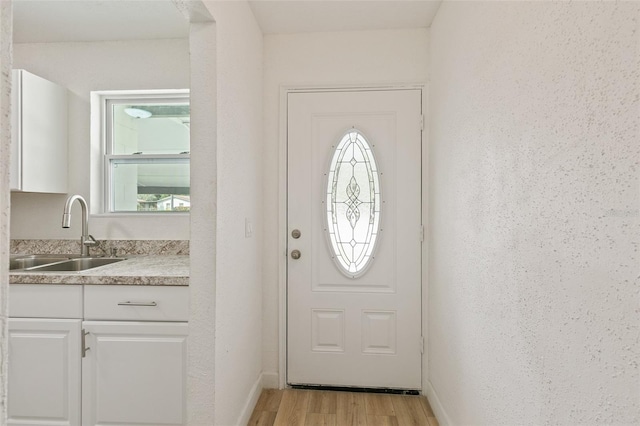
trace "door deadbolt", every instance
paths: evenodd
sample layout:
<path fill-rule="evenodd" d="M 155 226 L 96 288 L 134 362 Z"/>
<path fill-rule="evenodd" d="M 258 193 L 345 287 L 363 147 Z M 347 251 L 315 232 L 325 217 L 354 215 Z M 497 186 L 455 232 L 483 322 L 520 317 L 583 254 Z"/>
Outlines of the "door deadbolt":
<path fill-rule="evenodd" d="M 301 256 L 301 252 L 298 250 L 292 250 L 291 255 L 292 259 L 296 260 L 300 258 Z"/>
<path fill-rule="evenodd" d="M 294 229 L 291 233 L 292 238 L 296 239 L 300 238 L 301 234 L 300 230 L 296 229 Z"/>

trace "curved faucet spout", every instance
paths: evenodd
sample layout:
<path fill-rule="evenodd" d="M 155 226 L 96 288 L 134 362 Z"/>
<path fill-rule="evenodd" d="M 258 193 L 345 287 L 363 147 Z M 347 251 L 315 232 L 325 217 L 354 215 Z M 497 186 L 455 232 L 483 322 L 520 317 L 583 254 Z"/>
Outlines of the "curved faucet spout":
<path fill-rule="evenodd" d="M 81 196 L 76 194 L 69 197 L 66 201 L 63 212 L 62 225 L 63 228 L 69 228 L 71 221 L 71 207 L 76 200 L 80 203 L 82 211 L 83 220 L 82 221 L 81 250 L 81 256 L 89 256 L 89 246 L 96 245 L 96 241 L 88 232 L 88 223 L 89 217 L 87 201 Z"/>

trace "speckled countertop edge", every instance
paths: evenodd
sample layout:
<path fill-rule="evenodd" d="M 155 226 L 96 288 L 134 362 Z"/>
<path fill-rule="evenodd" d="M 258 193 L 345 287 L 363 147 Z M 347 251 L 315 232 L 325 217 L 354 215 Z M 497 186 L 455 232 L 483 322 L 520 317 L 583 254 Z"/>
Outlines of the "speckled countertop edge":
<path fill-rule="evenodd" d="M 110 255 L 112 248 L 120 255 L 189 255 L 189 240 L 101 240 L 99 239 L 96 246 L 91 248 L 91 255 Z M 32 239 L 28 240 L 12 239 L 10 243 L 10 253 L 64 254 L 69 253 L 80 253 L 80 244 L 79 239 L 70 240 L 54 239 Z"/>
<path fill-rule="evenodd" d="M 9 277 L 10 284 L 59 284 L 82 285 L 122 285 L 189 286 L 189 255 L 137 255 L 135 256 L 126 256 L 126 260 L 116 263 L 78 272 L 10 272 Z"/>

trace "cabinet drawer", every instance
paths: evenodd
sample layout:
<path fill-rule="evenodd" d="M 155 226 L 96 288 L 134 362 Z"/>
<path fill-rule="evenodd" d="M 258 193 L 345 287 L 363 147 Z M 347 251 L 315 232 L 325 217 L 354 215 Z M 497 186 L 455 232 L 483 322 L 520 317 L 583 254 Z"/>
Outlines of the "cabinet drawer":
<path fill-rule="evenodd" d="M 79 318 L 83 318 L 83 288 L 79 285 L 28 284 L 13 284 L 9 286 L 9 316 L 16 318 L 67 318 L 72 319 Z"/>
<path fill-rule="evenodd" d="M 84 295 L 84 319 L 90 320 L 173 321 L 188 321 L 189 311 L 189 287 L 170 286 L 166 287 L 154 286 L 118 286 L 98 285 L 96 286 L 85 286 Z"/>

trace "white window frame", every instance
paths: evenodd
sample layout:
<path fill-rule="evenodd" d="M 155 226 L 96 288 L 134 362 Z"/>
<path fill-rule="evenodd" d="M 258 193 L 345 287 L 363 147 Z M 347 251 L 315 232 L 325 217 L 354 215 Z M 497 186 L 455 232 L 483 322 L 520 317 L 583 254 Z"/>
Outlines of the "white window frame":
<path fill-rule="evenodd" d="M 101 200 L 102 204 L 101 213 L 105 214 L 132 215 L 142 215 L 146 214 L 157 215 L 189 215 L 189 211 L 183 212 L 163 211 L 159 212 L 149 211 L 118 211 L 113 208 L 112 179 L 110 164 L 112 160 L 131 160 L 131 162 L 139 163 L 143 160 L 178 160 L 177 162 L 190 162 L 190 154 L 112 154 L 113 145 L 112 134 L 112 108 L 113 104 L 146 103 L 179 103 L 190 102 L 188 89 L 172 89 L 170 90 L 145 90 L 123 91 L 109 91 L 93 92 L 100 104 L 100 156 L 101 160 L 100 171 L 102 194 Z"/>

